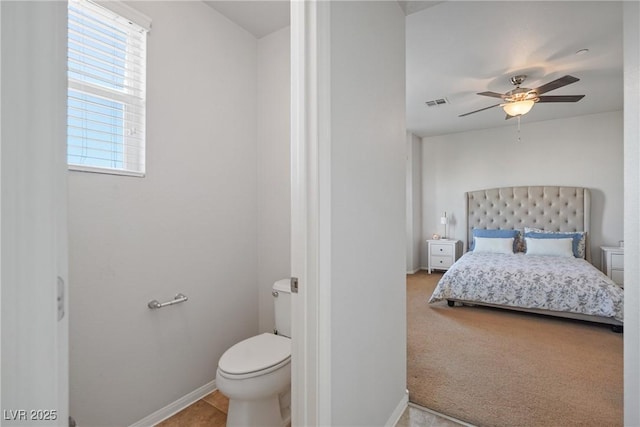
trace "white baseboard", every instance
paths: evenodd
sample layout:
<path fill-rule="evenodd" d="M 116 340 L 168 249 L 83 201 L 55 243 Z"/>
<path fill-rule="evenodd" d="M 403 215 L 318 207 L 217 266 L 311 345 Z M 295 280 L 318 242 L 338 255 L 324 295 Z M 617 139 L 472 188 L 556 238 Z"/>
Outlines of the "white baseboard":
<path fill-rule="evenodd" d="M 406 390 L 402 398 L 397 406 L 385 424 L 385 427 L 394 427 L 398 422 L 405 410 L 408 406 L 408 390 Z"/>
<path fill-rule="evenodd" d="M 201 399 L 215 390 L 216 390 L 215 380 L 213 380 L 164 407 L 133 424 L 129 427 L 151 427 L 165 420 L 180 411 Z"/>
<path fill-rule="evenodd" d="M 406 275 L 407 274 L 414 274 L 422 269 L 418 268 L 410 271 L 407 271 Z"/>

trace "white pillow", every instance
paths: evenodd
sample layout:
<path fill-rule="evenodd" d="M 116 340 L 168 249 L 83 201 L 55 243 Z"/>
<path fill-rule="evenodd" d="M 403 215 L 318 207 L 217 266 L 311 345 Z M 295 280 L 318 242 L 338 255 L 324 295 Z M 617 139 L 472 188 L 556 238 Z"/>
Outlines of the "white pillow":
<path fill-rule="evenodd" d="M 555 256 L 562 257 L 573 257 L 573 238 L 547 239 L 549 238 L 537 238 L 525 237 L 526 245 L 526 255 L 532 255 Z"/>
<path fill-rule="evenodd" d="M 513 252 L 514 237 L 506 238 L 493 238 L 475 237 L 475 245 L 473 251 L 475 253 L 489 253 L 512 254 Z"/>

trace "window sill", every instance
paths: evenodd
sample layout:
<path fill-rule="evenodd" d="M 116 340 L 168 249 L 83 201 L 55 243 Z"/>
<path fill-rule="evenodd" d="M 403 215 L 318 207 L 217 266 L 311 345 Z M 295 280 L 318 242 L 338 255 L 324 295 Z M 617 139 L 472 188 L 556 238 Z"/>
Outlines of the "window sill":
<path fill-rule="evenodd" d="M 113 169 L 96 167 L 76 165 L 68 164 L 68 171 L 80 172 L 95 173 L 113 175 L 125 176 L 142 178 L 145 177 L 145 173 L 132 171 Z"/>

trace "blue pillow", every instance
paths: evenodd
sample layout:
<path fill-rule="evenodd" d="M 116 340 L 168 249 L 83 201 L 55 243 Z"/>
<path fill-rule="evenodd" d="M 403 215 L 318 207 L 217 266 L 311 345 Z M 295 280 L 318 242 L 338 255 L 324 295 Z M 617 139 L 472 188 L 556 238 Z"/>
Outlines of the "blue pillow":
<path fill-rule="evenodd" d="M 583 237 L 583 233 L 555 233 L 533 232 L 525 232 L 525 237 L 535 238 L 540 239 L 554 239 L 569 238 L 573 238 L 572 247 L 574 257 L 578 258 L 582 258 L 579 250 L 579 246 L 580 242 Z"/>
<path fill-rule="evenodd" d="M 496 238 L 514 238 L 513 251 L 516 252 L 517 250 L 520 233 L 520 230 L 506 229 L 480 229 L 474 228 L 472 231 L 472 240 L 470 250 L 473 251 L 475 246 L 475 237 Z"/>

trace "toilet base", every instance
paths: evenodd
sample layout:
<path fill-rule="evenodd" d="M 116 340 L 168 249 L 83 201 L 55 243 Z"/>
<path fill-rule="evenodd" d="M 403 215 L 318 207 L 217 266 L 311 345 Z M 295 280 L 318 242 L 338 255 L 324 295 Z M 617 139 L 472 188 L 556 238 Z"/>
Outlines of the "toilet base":
<path fill-rule="evenodd" d="M 280 405 L 280 400 L 278 394 L 268 398 L 257 400 L 244 400 L 230 399 L 226 427 L 242 427 L 253 426 L 276 427 L 284 427 L 290 423 L 290 412 L 287 420 L 282 417 Z"/>
<path fill-rule="evenodd" d="M 290 389 L 280 394 L 279 400 L 280 402 L 280 409 L 284 427 L 291 427 L 291 406 L 290 408 L 291 400 L 291 391 Z"/>

